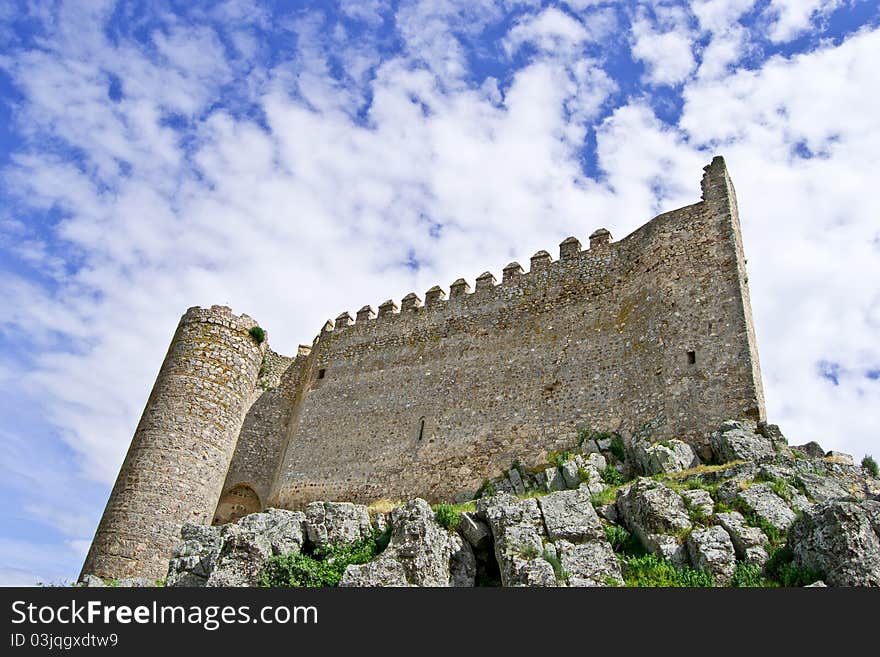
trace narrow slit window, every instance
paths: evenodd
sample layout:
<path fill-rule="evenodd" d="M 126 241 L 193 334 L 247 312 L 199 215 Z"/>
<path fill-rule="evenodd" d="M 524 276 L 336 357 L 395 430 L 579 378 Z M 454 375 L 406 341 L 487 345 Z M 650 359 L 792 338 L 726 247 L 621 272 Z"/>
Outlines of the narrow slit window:
<path fill-rule="evenodd" d="M 425 419 L 423 416 L 419 421 L 418 436 L 418 440 L 422 440 L 424 433 L 425 423 Z"/>
<path fill-rule="evenodd" d="M 319 380 L 324 378 L 326 374 L 326 368 L 322 368 L 318 370 L 317 377 Z"/>
<path fill-rule="evenodd" d="M 693 365 L 696 363 L 696 355 L 695 351 L 687 351 L 687 356 L 688 364 Z"/>

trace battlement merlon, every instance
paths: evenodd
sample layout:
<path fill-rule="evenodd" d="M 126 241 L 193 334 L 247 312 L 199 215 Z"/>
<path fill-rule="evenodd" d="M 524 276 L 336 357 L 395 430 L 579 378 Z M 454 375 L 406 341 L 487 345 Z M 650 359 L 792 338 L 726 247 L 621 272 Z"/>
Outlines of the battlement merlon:
<path fill-rule="evenodd" d="M 530 258 L 530 271 L 525 272 L 519 263 L 513 261 L 504 267 L 501 282 L 489 271 L 484 272 L 476 278 L 474 288 L 463 278 L 457 279 L 449 285 L 449 295 L 438 285 L 432 286 L 425 294 L 424 304 L 415 292 L 411 292 L 403 297 L 399 306 L 391 299 L 384 302 L 378 307 L 377 314 L 370 305 L 363 306 L 356 314 L 354 320 L 348 311 L 341 314 L 334 320 L 327 320 L 315 340 L 319 341 L 321 335 L 339 331 L 348 327 L 359 326 L 377 319 L 389 319 L 442 308 L 448 301 L 458 301 L 496 288 L 500 285 L 515 284 L 516 279 L 530 275 L 550 271 L 554 265 L 570 261 L 611 243 L 611 234 L 606 228 L 599 228 L 590 235 L 590 250 L 583 249 L 580 241 L 572 235 L 559 244 L 559 259 L 555 261 L 547 250 L 540 250 Z"/>

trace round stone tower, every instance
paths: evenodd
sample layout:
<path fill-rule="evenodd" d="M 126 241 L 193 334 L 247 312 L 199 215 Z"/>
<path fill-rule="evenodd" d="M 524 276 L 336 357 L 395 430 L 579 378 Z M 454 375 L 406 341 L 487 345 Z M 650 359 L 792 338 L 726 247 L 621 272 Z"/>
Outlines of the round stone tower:
<path fill-rule="evenodd" d="M 248 315 L 235 316 L 228 307 L 214 306 L 209 309 L 191 307 L 181 319 L 130 445 L 83 567 L 82 575 L 91 574 L 106 578 L 137 577 L 160 579 L 166 576 L 169 557 L 179 541 L 180 530 L 185 521 L 210 525 L 236 444 L 241 426 L 253 395 L 266 344 L 262 330 L 250 331 L 258 325 Z"/>

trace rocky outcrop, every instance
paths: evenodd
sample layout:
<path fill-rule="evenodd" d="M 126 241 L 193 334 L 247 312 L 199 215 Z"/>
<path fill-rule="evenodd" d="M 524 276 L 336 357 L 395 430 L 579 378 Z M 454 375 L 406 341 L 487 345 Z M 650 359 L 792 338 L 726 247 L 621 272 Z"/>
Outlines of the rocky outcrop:
<path fill-rule="evenodd" d="M 677 564 L 687 563 L 687 555 L 683 545 L 682 537 L 693 527 L 687 509 L 681 497 L 672 489 L 660 482 L 645 478 L 640 478 L 617 498 L 617 508 L 626 527 L 639 538 L 646 549 Z"/>
<path fill-rule="evenodd" d="M 122 578 L 109 583 L 94 575 L 89 574 L 84 576 L 78 585 L 85 588 L 104 588 L 108 587 L 131 588 L 145 588 L 161 586 L 162 583 L 144 578 L 137 577 L 131 578 Z"/>
<path fill-rule="evenodd" d="M 715 459 L 725 464 L 694 467 L 695 457 L 669 443 L 652 443 L 643 434 L 628 443 L 629 457 L 625 465 L 608 451 L 611 439 L 587 440 L 582 454 L 552 455 L 557 465 L 527 471 L 517 464 L 494 482 L 487 482 L 472 511 L 444 510 L 442 527 L 429 503 L 418 498 L 371 519 L 363 505 L 338 502 L 314 502 L 302 512 L 269 509 L 220 527 L 185 526 L 168 570 L 167 586 L 253 586 L 280 564 L 294 572 L 303 559 L 335 559 L 335 554 L 350 554 L 353 565 L 339 566 L 330 582 L 346 586 L 608 586 L 647 580 L 634 574 L 641 548 L 671 562 L 677 569 L 690 568 L 711 574 L 717 586 L 744 580 L 735 574 L 738 562 L 766 568 L 765 576 L 786 585 L 819 581 L 832 586 L 880 586 L 880 507 L 878 481 L 842 455 L 811 457 L 803 450 L 789 447 L 777 426 L 727 421 L 711 436 Z M 619 483 L 618 475 L 635 471 L 657 472 L 650 477 L 640 477 L 609 490 L 608 481 Z M 87 575 L 82 585 L 101 586 L 107 583 Z M 272 556 L 303 554 L 290 562 Z M 683 573 L 683 582 L 706 581 Z M 357 550 L 347 553 L 339 547 L 356 544 Z M 286 573 L 270 581 L 284 585 Z M 386 530 L 387 546 L 377 538 Z M 134 586 L 140 583 L 123 580 L 120 585 Z"/>
<path fill-rule="evenodd" d="M 441 527 L 435 520 L 434 510 L 422 499 L 417 498 L 402 506 L 392 510 L 390 523 L 392 531 L 388 547 L 374 560 L 365 564 L 347 566 L 339 586 L 373 587 L 378 586 L 473 586 L 476 568 L 475 560 L 470 545 L 457 534 Z"/>
<path fill-rule="evenodd" d="M 265 535 L 236 524 L 225 525 L 221 533 L 223 540 L 221 550 L 206 584 L 210 587 L 247 587 L 256 586 L 259 582 L 260 574 L 272 553 L 271 543 Z"/>
<path fill-rule="evenodd" d="M 221 529 L 217 527 L 209 527 L 186 523 L 181 530 L 181 537 L 183 541 L 176 549 L 170 561 L 168 573 L 166 579 L 166 586 L 195 587 L 206 586 L 222 547 Z"/>
<path fill-rule="evenodd" d="M 715 519 L 721 527 L 725 529 L 730 537 L 738 558 L 747 563 L 763 567 L 768 559 L 767 547 L 769 542 L 762 529 L 748 525 L 744 517 L 738 512 L 716 514 Z"/>
<path fill-rule="evenodd" d="M 373 530 L 366 506 L 342 502 L 314 502 L 307 505 L 305 511 L 307 536 L 309 541 L 317 547 L 350 543 L 371 536 Z"/>
<path fill-rule="evenodd" d="M 691 564 L 696 569 L 711 573 L 718 584 L 725 585 L 732 579 L 736 562 L 736 555 L 730 535 L 720 525 L 707 528 L 694 529 L 688 536 L 686 542 Z"/>
<path fill-rule="evenodd" d="M 710 439 L 710 443 L 716 462 L 725 463 L 736 460 L 756 460 L 775 454 L 773 441 L 757 431 L 756 427 L 748 423 L 731 420 L 723 423 Z"/>
<path fill-rule="evenodd" d="M 714 501 L 711 496 L 706 490 L 700 489 L 694 489 L 692 490 L 683 490 L 680 494 L 686 506 L 691 514 L 695 514 L 699 517 L 710 517 L 714 510 Z"/>
<path fill-rule="evenodd" d="M 339 538 L 338 543 L 349 543 L 372 534 L 365 506 L 321 503 L 321 513 L 316 510 L 312 515 L 280 509 L 271 509 L 243 517 L 236 522 L 217 527 L 208 527 L 188 524 L 183 527 L 181 534 L 182 541 L 171 558 L 165 586 L 178 587 L 221 586 L 255 586 L 270 556 L 299 553 L 312 535 L 321 540 L 321 545 L 329 544 L 329 537 Z M 360 512 L 366 517 L 366 531 Z M 320 544 L 312 542 L 311 547 Z"/>
<path fill-rule="evenodd" d="M 780 531 L 786 531 L 794 520 L 795 513 L 783 498 L 778 495 L 768 484 L 759 483 L 751 485 L 738 493 L 737 500 L 759 518 Z"/>
<path fill-rule="evenodd" d="M 602 524 L 591 503 L 589 490 L 584 486 L 576 490 L 560 491 L 535 499 L 518 500 L 507 494 L 479 500 L 476 513 L 488 522 L 494 538 L 494 552 L 500 571 L 501 581 L 504 586 L 605 586 L 622 582 L 619 563 L 606 537 Z"/>
<path fill-rule="evenodd" d="M 836 500 L 818 505 L 813 509 L 803 514 L 791 528 L 788 546 L 794 556 L 795 564 L 822 573 L 826 583 L 832 586 L 880 586 L 880 502 L 874 501 L 857 502 L 845 500 Z"/>
<path fill-rule="evenodd" d="M 494 553 L 499 567 L 502 585 L 507 586 L 556 586 L 556 578 L 552 565 L 542 558 L 545 533 L 543 520 L 537 500 L 533 498 L 520 500 L 508 494 L 502 494 L 496 496 L 479 500 L 476 509 L 477 515 L 489 524 L 494 538 Z"/>
<path fill-rule="evenodd" d="M 632 443 L 632 452 L 637 465 L 641 473 L 648 476 L 658 474 L 676 472 L 689 469 L 700 464 L 700 460 L 695 451 L 690 445 L 682 441 L 675 439 L 658 443 L 652 443 L 648 440 L 637 440 Z"/>

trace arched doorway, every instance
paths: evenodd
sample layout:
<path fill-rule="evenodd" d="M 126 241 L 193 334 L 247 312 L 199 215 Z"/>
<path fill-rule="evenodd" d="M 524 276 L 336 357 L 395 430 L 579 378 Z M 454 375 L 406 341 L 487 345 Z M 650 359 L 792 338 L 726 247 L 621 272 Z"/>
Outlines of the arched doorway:
<path fill-rule="evenodd" d="M 249 514 L 261 511 L 262 507 L 258 495 L 249 485 L 240 484 L 233 487 L 222 496 L 218 504 L 214 517 L 213 524 L 218 525 L 229 523 Z"/>

